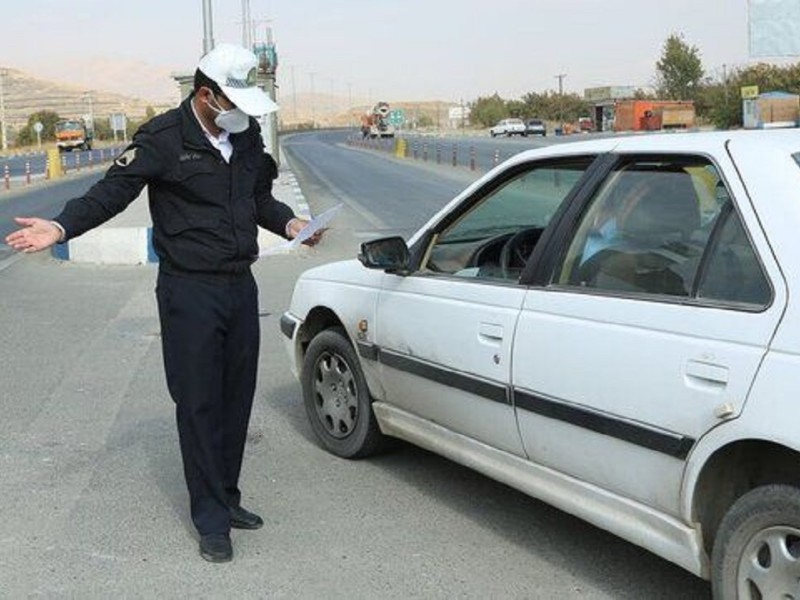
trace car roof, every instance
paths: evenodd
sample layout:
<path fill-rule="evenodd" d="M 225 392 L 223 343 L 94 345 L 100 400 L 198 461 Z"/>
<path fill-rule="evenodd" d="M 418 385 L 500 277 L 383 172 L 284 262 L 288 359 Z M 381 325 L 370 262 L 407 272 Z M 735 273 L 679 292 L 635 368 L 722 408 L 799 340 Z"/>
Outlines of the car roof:
<path fill-rule="evenodd" d="M 728 143 L 732 147 L 747 147 L 752 152 L 766 151 L 783 153 L 789 155 L 800 152 L 800 129 L 783 129 L 781 130 L 751 130 L 662 133 L 619 135 L 588 140 L 574 141 L 532 149 L 521 152 L 510 159 L 516 162 L 523 162 L 543 156 L 565 156 L 583 154 L 594 154 L 610 152 L 627 153 L 641 152 L 646 153 L 676 153 L 711 154 L 723 151 Z"/>

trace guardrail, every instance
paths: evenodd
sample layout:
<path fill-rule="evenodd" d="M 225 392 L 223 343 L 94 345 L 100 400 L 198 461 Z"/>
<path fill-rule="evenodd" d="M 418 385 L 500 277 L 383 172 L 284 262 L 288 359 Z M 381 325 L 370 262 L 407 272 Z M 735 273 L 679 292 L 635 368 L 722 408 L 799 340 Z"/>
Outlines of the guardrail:
<path fill-rule="evenodd" d="M 0 191 L 8 191 L 14 188 L 25 186 L 51 178 L 53 173 L 75 173 L 110 163 L 124 148 L 123 145 L 76 152 L 68 152 L 59 154 L 55 151 L 8 156 L 0 159 L 0 175 L 2 179 L 0 186 Z M 60 162 L 56 169 L 51 166 L 49 161 L 54 158 Z"/>
<path fill-rule="evenodd" d="M 428 163 L 440 165 L 446 164 L 456 168 L 467 169 L 471 171 L 487 172 L 511 156 L 516 152 L 503 152 L 499 149 L 487 152 L 478 153 L 476 145 L 464 141 L 418 137 L 372 138 L 354 135 L 348 137 L 346 143 L 349 145 L 388 153 L 400 158 L 407 158 Z"/>

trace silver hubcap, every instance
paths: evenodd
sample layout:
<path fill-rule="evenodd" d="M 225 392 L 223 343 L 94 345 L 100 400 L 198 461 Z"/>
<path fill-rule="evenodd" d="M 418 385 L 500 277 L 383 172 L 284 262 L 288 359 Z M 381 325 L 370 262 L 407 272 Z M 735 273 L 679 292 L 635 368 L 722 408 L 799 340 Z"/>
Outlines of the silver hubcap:
<path fill-rule="evenodd" d="M 343 438 L 349 435 L 353 430 L 357 421 L 358 413 L 358 405 L 357 400 L 358 392 L 354 376 L 347 363 L 340 355 L 326 351 L 319 358 L 316 362 L 314 384 L 315 406 L 319 419 L 330 435 L 336 438 Z"/>
<path fill-rule="evenodd" d="M 738 597 L 742 599 L 764 600 L 768 599 L 785 600 L 800 600 L 800 530 L 786 526 L 768 528 L 758 532 L 746 546 L 739 563 L 737 582 Z"/>

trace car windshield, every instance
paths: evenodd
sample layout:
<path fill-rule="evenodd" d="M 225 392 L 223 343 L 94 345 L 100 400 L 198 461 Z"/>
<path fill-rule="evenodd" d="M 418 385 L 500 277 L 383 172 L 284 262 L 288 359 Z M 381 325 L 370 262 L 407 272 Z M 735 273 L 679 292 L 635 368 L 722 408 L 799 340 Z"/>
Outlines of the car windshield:
<path fill-rule="evenodd" d="M 55 128 L 57 132 L 68 131 L 78 131 L 82 130 L 82 126 L 80 122 L 76 121 L 69 121 L 65 122 L 57 123 Z"/>

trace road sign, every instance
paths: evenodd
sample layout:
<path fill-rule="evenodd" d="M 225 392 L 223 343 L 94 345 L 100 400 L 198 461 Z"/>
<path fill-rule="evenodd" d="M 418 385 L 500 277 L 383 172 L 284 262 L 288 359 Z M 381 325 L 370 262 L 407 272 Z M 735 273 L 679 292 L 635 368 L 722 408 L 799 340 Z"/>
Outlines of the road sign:
<path fill-rule="evenodd" d="M 44 125 L 39 121 L 38 121 L 34 123 L 33 128 L 36 134 L 37 138 L 37 147 L 41 148 L 41 134 L 44 128 Z"/>
<path fill-rule="evenodd" d="M 405 122 L 405 112 L 401 109 L 395 109 L 390 111 L 387 118 L 390 123 L 395 126 L 402 126 Z"/>
<path fill-rule="evenodd" d="M 741 87 L 740 91 L 742 99 L 751 99 L 759 97 L 759 85 L 750 85 Z"/>

